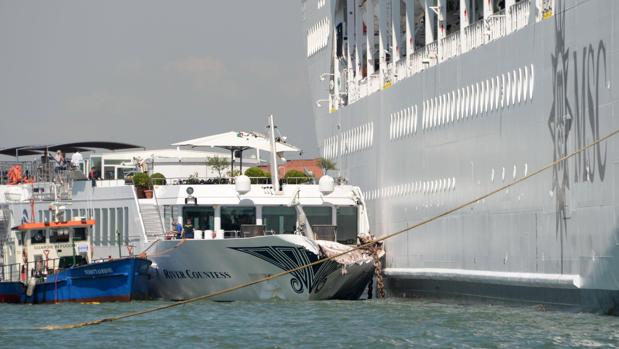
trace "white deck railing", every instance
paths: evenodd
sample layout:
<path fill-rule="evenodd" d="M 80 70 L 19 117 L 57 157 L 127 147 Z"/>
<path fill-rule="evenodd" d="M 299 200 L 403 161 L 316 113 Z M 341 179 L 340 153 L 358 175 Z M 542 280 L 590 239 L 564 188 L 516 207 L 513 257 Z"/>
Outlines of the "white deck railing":
<path fill-rule="evenodd" d="M 511 30 L 513 32 L 521 29 L 525 27 L 529 21 L 530 13 L 530 2 L 526 1 L 522 1 L 509 8 L 508 14 Z"/>
<path fill-rule="evenodd" d="M 424 47 L 416 48 L 407 64 L 407 60 L 403 58 L 395 64 L 390 63 L 383 71 L 384 77 L 381 82 L 378 72 L 348 86 L 348 105 L 386 87 L 386 82 L 395 83 L 414 75 L 445 60 L 455 57 L 524 28 L 529 23 L 530 11 L 530 1 L 522 1 L 507 9 L 496 13 L 485 20 L 480 20 L 464 28 L 463 32 L 458 31 L 451 33 L 444 38 L 428 44 Z M 338 98 L 335 98 L 335 105 L 339 105 Z M 346 80 L 344 75 L 341 80 Z"/>
<path fill-rule="evenodd" d="M 455 32 L 451 33 L 441 40 L 441 44 L 443 48 L 443 55 L 442 60 L 446 60 L 453 57 L 460 55 L 461 51 L 461 40 L 460 31 Z"/>

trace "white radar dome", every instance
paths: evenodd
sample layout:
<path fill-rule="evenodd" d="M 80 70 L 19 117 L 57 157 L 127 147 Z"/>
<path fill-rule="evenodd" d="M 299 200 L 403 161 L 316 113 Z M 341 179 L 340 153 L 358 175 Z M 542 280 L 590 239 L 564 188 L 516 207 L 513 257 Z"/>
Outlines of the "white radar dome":
<path fill-rule="evenodd" d="M 236 191 L 240 194 L 244 194 L 249 192 L 251 189 L 251 181 L 249 177 L 245 175 L 241 175 L 236 177 L 235 182 Z"/>
<path fill-rule="evenodd" d="M 321 193 L 326 194 L 324 195 L 329 194 L 333 192 L 335 188 L 335 184 L 334 180 L 331 176 L 325 175 L 320 178 L 319 183 L 319 189 Z"/>

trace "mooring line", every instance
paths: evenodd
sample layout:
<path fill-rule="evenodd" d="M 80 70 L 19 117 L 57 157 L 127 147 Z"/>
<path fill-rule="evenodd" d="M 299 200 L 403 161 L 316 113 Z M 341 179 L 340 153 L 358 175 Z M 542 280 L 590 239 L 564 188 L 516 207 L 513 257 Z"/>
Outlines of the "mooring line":
<path fill-rule="evenodd" d="M 51 325 L 38 328 L 44 330 L 52 330 L 73 329 L 96 325 L 163 310 L 207 299 L 231 292 L 267 281 L 275 279 L 312 266 L 332 260 L 357 250 L 365 249 L 379 242 L 381 242 L 437 220 L 494 195 L 508 188 L 525 181 L 590 148 L 618 134 L 619 134 L 619 129 L 616 130 L 605 136 L 577 150 L 554 161 L 523 177 L 446 211 L 390 234 L 375 239 L 371 241 L 357 246 L 347 251 L 343 252 L 288 270 L 277 273 L 260 279 L 189 299 L 153 308 L 123 314 L 116 316 L 74 324 L 58 325 Z"/>

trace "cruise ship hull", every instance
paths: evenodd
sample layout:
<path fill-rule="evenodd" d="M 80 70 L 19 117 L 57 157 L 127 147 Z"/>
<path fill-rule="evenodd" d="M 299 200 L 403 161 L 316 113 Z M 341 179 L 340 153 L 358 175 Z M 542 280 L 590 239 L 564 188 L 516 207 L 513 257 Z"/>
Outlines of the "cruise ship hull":
<path fill-rule="evenodd" d="M 559 1 L 552 17 L 536 21 L 533 4 L 530 22 L 519 30 L 440 62 L 334 110 L 315 105 L 317 135 L 323 156 L 335 160 L 342 176 L 365 191 L 373 234 L 386 235 L 435 216 L 524 177 L 566 155 L 577 152 L 575 156 L 527 180 L 436 221 L 386 240 L 386 288 L 391 296 L 444 295 L 470 296 L 548 304 L 561 304 L 610 313 L 617 311 L 619 286 L 619 155 L 616 137 L 580 152 L 576 151 L 619 128 L 615 110 L 619 97 L 617 60 L 619 4 L 613 1 L 573 1 Z M 322 54 L 309 57 L 309 77 L 314 99 L 320 99 L 327 87 L 319 78 L 321 72 L 329 72 L 331 45 Z M 305 13 L 308 24 L 326 14 L 336 26 L 335 5 Z"/>

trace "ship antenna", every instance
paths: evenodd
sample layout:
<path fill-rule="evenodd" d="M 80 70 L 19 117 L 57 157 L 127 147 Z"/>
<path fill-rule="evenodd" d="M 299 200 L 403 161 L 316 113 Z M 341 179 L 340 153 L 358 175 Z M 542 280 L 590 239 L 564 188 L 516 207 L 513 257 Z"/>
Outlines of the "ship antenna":
<path fill-rule="evenodd" d="M 269 117 L 269 125 L 266 127 L 270 128 L 270 133 L 271 155 L 271 175 L 272 183 L 274 190 L 276 194 L 280 191 L 278 175 L 277 168 L 277 156 L 276 151 L 275 132 L 275 128 L 272 113 Z"/>

